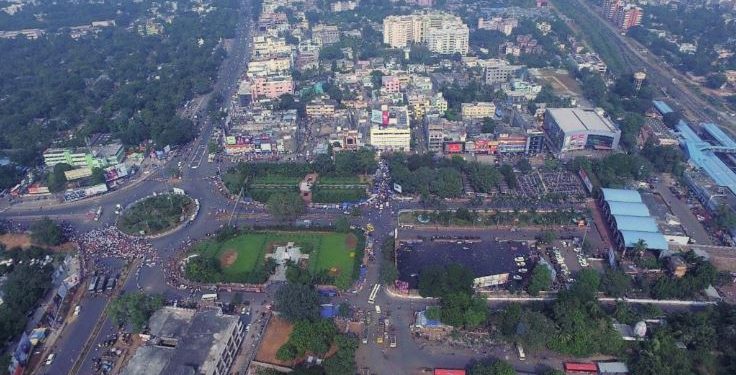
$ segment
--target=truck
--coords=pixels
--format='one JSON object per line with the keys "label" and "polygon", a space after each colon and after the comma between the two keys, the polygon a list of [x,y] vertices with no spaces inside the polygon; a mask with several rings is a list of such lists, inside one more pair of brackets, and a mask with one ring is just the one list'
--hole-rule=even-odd
{"label": "truck", "polygon": [[88,288],[88,292],[93,292],[95,289],[98,279],[97,275],[90,280],[90,282]]}
{"label": "truck", "polygon": [[105,286],[109,278],[109,276],[101,276],[98,280],[97,284],[95,287],[95,292],[99,293],[104,291],[105,290]]}

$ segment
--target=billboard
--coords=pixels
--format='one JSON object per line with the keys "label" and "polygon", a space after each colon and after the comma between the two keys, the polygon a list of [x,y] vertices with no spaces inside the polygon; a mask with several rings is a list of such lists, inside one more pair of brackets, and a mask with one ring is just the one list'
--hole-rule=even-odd
{"label": "billboard", "polygon": [[592,183],[587,174],[583,169],[579,169],[579,175],[583,182],[586,188],[589,193],[592,193],[593,189],[593,187]]}
{"label": "billboard", "polygon": [[463,153],[465,150],[465,143],[463,142],[446,142],[444,145],[444,152],[447,153]]}
{"label": "billboard", "polygon": [[393,186],[394,191],[400,194],[403,192],[402,186],[396,183],[394,183]]}
{"label": "billboard", "polygon": [[388,126],[389,122],[389,112],[387,111],[383,111],[382,114],[382,123],[384,126]]}

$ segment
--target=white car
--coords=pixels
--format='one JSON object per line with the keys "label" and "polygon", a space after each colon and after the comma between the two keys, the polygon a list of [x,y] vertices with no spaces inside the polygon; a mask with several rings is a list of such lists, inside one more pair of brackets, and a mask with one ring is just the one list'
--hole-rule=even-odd
{"label": "white car", "polygon": [[49,354],[45,362],[45,365],[49,365],[54,362],[53,361],[55,357],[55,353],[50,353],[52,354]]}
{"label": "white car", "polygon": [[522,262],[526,259],[523,257],[517,257],[513,259],[517,262]]}
{"label": "white car", "polygon": [[514,275],[513,278],[515,280],[521,280],[523,279],[522,276],[518,275]]}
{"label": "white car", "polygon": [[522,273],[526,273],[529,271],[525,268],[522,268],[518,270],[518,272]]}

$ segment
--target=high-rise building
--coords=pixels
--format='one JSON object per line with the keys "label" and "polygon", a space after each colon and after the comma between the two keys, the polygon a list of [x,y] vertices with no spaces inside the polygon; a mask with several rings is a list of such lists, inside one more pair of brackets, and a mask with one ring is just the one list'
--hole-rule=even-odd
{"label": "high-rise building", "polygon": [[438,12],[427,12],[403,16],[390,16],[385,18],[383,22],[384,36],[384,43],[394,48],[404,48],[413,43],[425,44],[431,51],[443,54],[452,54],[456,53],[467,54],[468,48],[469,29],[459,17],[450,14]]}

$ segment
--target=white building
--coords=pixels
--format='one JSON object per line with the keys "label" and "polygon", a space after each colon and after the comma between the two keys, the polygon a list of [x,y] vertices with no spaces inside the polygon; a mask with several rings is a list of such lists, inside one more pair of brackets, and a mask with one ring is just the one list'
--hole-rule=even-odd
{"label": "white building", "polygon": [[467,54],[468,50],[469,29],[459,17],[450,14],[438,12],[427,12],[410,15],[386,17],[383,22],[384,42],[393,48],[404,48],[409,46],[413,43],[425,44],[431,51],[443,54],[452,54],[456,53]]}

